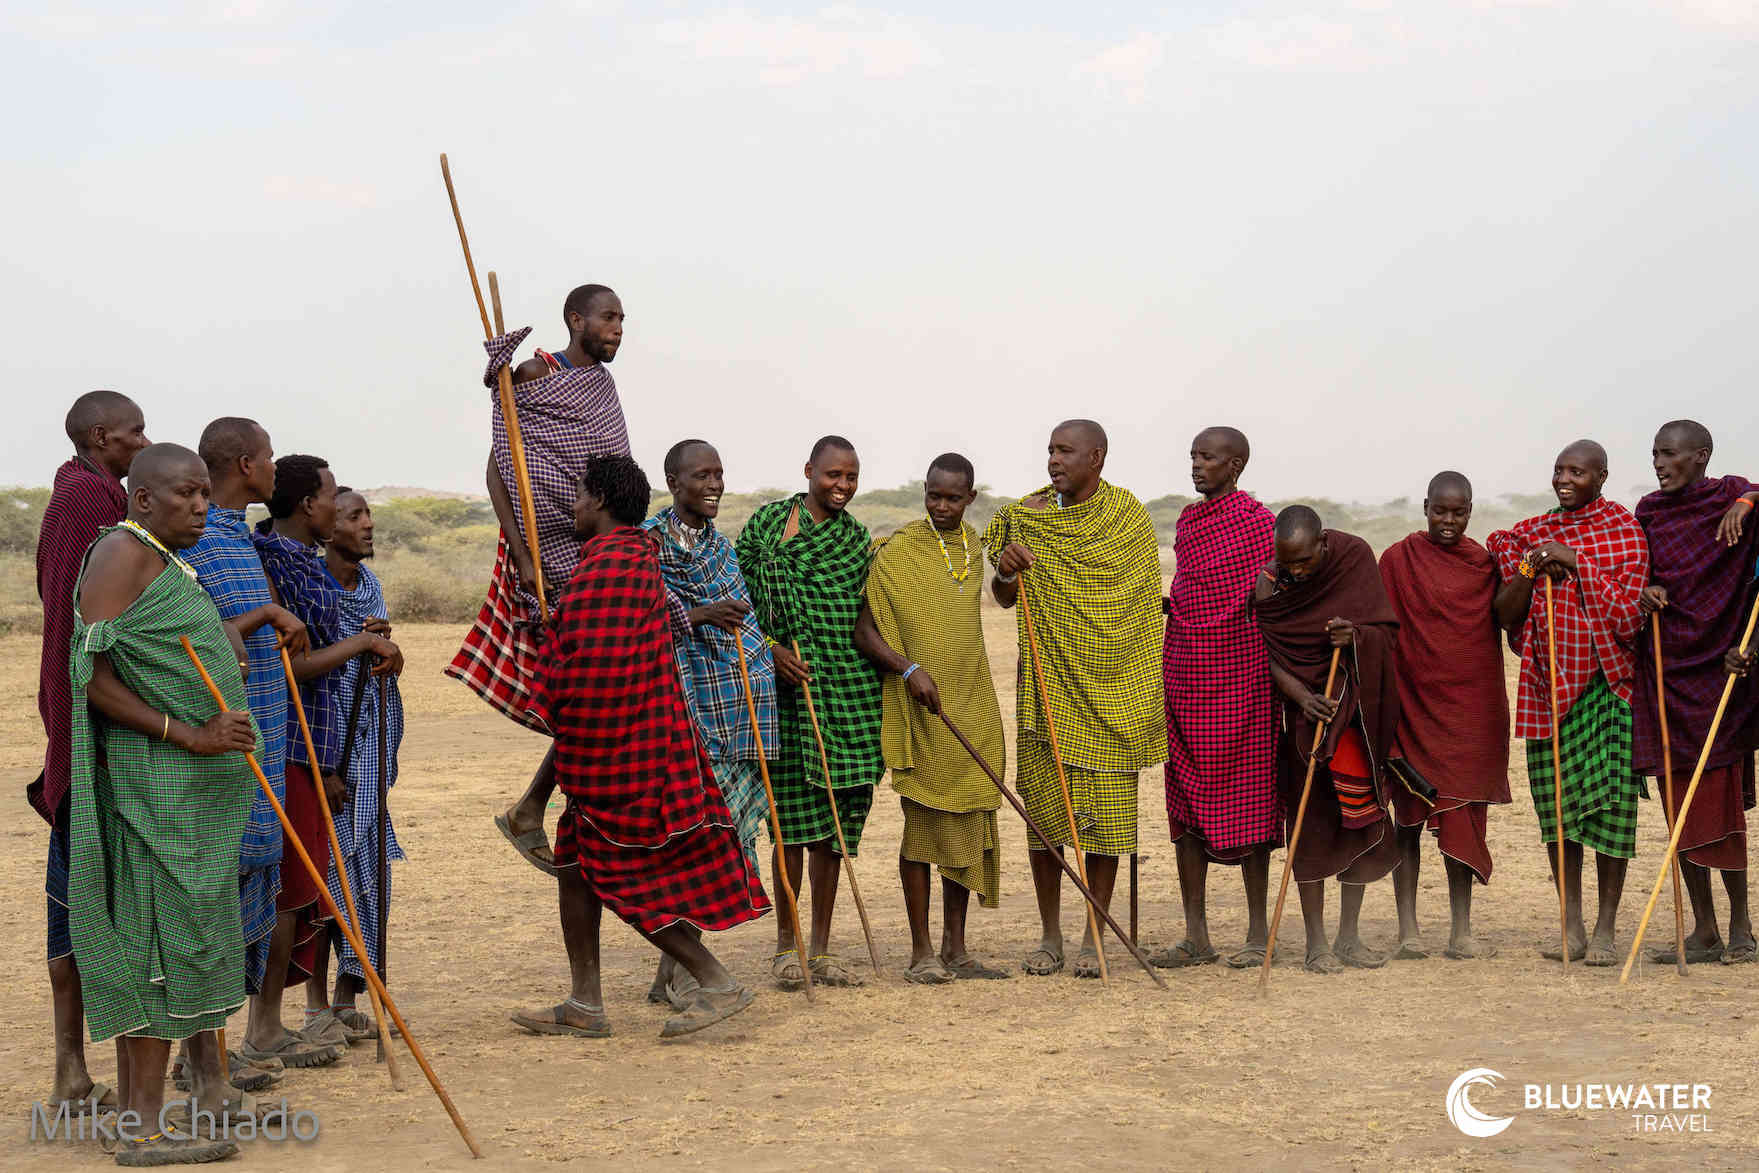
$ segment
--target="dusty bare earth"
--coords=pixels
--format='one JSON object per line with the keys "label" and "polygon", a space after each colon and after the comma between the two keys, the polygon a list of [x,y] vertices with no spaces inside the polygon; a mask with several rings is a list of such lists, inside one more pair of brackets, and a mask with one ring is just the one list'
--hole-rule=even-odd
{"label": "dusty bare earth", "polygon": [[[1115,948],[1111,988],[1065,976],[922,989],[899,980],[909,945],[894,863],[900,820],[895,800],[879,801],[858,868],[887,974],[861,991],[824,991],[814,1006],[762,984],[774,943],[769,920],[717,937],[714,947],[761,995],[746,1014],[689,1041],[660,1043],[661,1012],[642,1002],[656,954],[625,926],[606,918],[606,1002],[618,1034],[602,1042],[529,1037],[507,1023],[509,1009],[558,1002],[567,987],[551,884],[512,853],[489,820],[526,780],[544,747],[439,674],[461,631],[450,627],[404,627],[410,723],[393,811],[412,860],[398,872],[391,933],[391,988],[492,1163],[513,1168],[589,1159],[622,1167],[800,1169],[850,1166],[960,1170],[1078,1163],[1127,1168],[1244,1166],[1570,1167],[1603,1162],[1627,1168],[1751,1168],[1758,1151],[1756,967],[1695,966],[1689,978],[1647,963],[1621,991],[1615,970],[1560,969],[1536,956],[1556,935],[1556,911],[1517,754],[1514,805],[1493,812],[1494,885],[1478,891],[1477,926],[1502,952],[1487,963],[1432,960],[1319,978],[1298,969],[1300,917],[1292,899],[1284,937],[1293,947],[1262,1001],[1253,975],[1216,966],[1172,972],[1162,994]],[[0,1095],[14,1122],[4,1165],[23,1170],[107,1165],[96,1147],[25,1142],[27,1109],[50,1085],[49,995],[42,962],[44,827],[21,798],[40,761],[35,636],[0,638],[0,779],[12,818],[0,841],[0,931],[12,944],[0,957]],[[368,1045],[333,1069],[290,1073],[276,1094],[322,1118],[317,1143],[254,1144],[241,1159],[258,1169],[465,1168],[469,1156],[411,1062],[406,1091],[392,1093]],[[1639,1134],[1628,1112],[1521,1111],[1522,1083],[1710,1083],[1708,1134]],[[1141,918],[1145,946],[1176,943],[1183,931],[1158,769],[1143,778]],[[992,914],[973,908],[973,949],[1013,967],[1037,937],[1022,827],[1004,809],[1004,908]],[[1468,1139],[1443,1116],[1443,1096],[1457,1073],[1481,1065],[1504,1074],[1503,1086],[1473,1093],[1479,1111],[1516,1118],[1498,1138]],[[1649,804],[1620,925],[1626,945],[1663,848],[1660,812]],[[1217,946],[1235,948],[1245,929],[1238,879],[1221,869],[1211,877]],[[1446,883],[1433,846],[1426,847],[1420,906],[1429,941],[1439,947],[1446,932]],[[1005,712],[1012,721],[1014,652],[1010,618],[990,612],[990,648]],[[1371,944],[1395,943],[1391,884],[1370,891],[1363,926]],[[852,961],[865,954],[853,908],[845,894],[835,944]],[[113,1079],[114,1055],[93,1047],[94,1073]],[[1666,893],[1653,937],[1672,935]]]}

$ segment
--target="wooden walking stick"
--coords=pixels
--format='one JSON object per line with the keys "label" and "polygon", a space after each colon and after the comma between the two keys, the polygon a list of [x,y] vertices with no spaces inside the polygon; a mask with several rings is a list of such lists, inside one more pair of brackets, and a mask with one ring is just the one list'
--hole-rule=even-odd
{"label": "wooden walking stick", "polygon": [[[827,752],[809,684],[801,683],[801,688],[814,732],[823,771],[825,787],[842,859],[856,905],[873,966],[877,975],[882,970],[873,934],[837,810]],[[797,639],[792,642],[794,654],[803,660]]]}
{"label": "wooden walking stick", "polygon": [[[1670,827],[1675,819],[1670,739],[1665,696],[1665,682],[1661,634],[1659,628],[1660,615],[1658,611],[1651,618],[1658,712],[1663,764],[1664,808]],[[1671,868],[1674,910],[1676,925],[1676,967],[1681,977],[1689,973],[1685,952],[1685,938],[1680,869],[1676,856]]]}
{"label": "wooden walking stick", "polygon": [[1565,865],[1565,835],[1562,792],[1564,785],[1560,748],[1560,722],[1557,692],[1557,661],[1553,583],[1548,574],[1543,580],[1546,601],[1552,760],[1553,764],[1554,811],[1556,834],[1555,862],[1560,914],[1560,951],[1563,967],[1567,970],[1569,962]]}
{"label": "wooden walking stick", "polygon": [[[1096,897],[1063,855],[1052,853],[1089,905],[1112,928],[1156,985],[1163,990],[1167,988],[1165,981],[1137,946],[1133,937],[1127,938],[1109,912],[1100,905]],[[1005,784],[1002,779],[954,724],[943,709],[939,715],[948,728],[1026,824],[1029,830],[1043,842],[1047,842],[1042,829],[1027,811],[1022,801]]]}
{"label": "wooden walking stick", "polygon": [[[1043,671],[1026,584],[1022,581],[1017,597],[1027,634],[1028,649],[1043,712],[1048,739],[1070,832],[1071,844],[1079,877],[1084,884],[1088,882],[1087,873],[1073,809],[1071,795],[1060,752],[1050,698]],[[1098,967],[1102,984],[1109,984],[1109,975],[1099,920],[1091,906],[1088,910],[1088,923],[1095,942]],[[1055,854],[1053,845],[1041,836],[1040,842]]]}
{"label": "wooden walking stick", "polygon": [[[508,363],[498,370],[498,401],[508,439],[510,455],[525,528],[524,540],[534,568],[535,591],[542,620],[547,625],[549,617],[537,532],[535,506],[511,382],[511,367]],[[466,233],[459,209],[446,155],[442,152],[440,159],[442,173],[486,340],[492,340],[496,335],[501,317],[497,282],[492,272],[489,276],[495,307],[496,327],[492,328],[479,285]]]}
{"label": "wooden walking stick", "polygon": [[[336,869],[349,921],[358,940],[359,934],[359,921],[355,902],[322,780],[322,770],[298,688],[298,683],[289,653],[284,645],[279,650],[291,699],[306,748],[318,807],[322,811],[332,860]],[[387,1072],[394,1090],[403,1091],[400,1073],[388,1047],[388,1029],[380,1000],[370,985],[368,991],[381,1046],[386,1046]],[[365,953],[356,953],[364,968],[370,968],[370,960]],[[364,688],[366,681],[363,673],[357,692]],[[365,670],[364,656],[359,665]],[[320,878],[320,886],[326,886]]]}
{"label": "wooden walking stick", "polygon": [[749,718],[758,752],[759,769],[767,801],[774,846],[774,864],[779,886],[785,897],[798,959],[808,1000],[813,1000],[812,981],[806,953],[807,943],[801,927],[797,896],[789,878],[785,860],[783,839],[778,810],[767,766],[742,638],[738,633],[734,633],[741,682]]}
{"label": "wooden walking stick", "polygon": [[[388,970],[388,894],[389,878],[386,836],[388,827],[386,774],[388,769],[387,716],[387,689],[389,681],[384,675],[378,678],[378,721],[377,734],[378,766],[375,785],[377,802],[377,882],[375,895],[379,978],[384,983]],[[387,1032],[381,1030],[375,1058],[390,1061],[391,1052]]]}
{"label": "wooden walking stick", "polygon": [[[1316,769],[1317,757],[1322,745],[1328,721],[1321,721],[1317,723],[1303,785],[1298,802],[1295,821],[1287,847],[1274,914],[1270,923],[1264,961],[1261,968],[1259,986],[1261,994],[1267,992],[1277,935],[1284,910],[1294,860],[1303,824],[1309,796]],[[1341,655],[1342,647],[1333,646],[1323,697],[1327,700],[1332,700],[1331,692]]]}
{"label": "wooden walking stick", "polygon": [[[1657,877],[1620,978],[1620,984],[1627,982],[1648,924],[1657,903],[1662,885],[1675,859],[1686,816],[1705,768],[1722,719],[1738,677],[1730,672],[1700,752],[1692,777],[1682,798],[1669,841],[1662,869]],[[1755,598],[1739,649],[1742,656],[1747,655],[1759,615],[1759,598]]]}
{"label": "wooden walking stick", "polygon": [[[286,844],[292,847],[305,870],[314,882],[321,900],[331,915],[339,924],[358,956],[366,956],[366,950],[358,934],[342,915],[328,891],[327,884],[301,842],[281,803],[277,798],[254,753],[246,752],[246,758],[283,829]],[[480,1147],[401,1016],[391,996],[371,966],[363,966],[363,972],[397,1027],[450,1118],[474,1157],[483,1156]],[[197,670],[221,711],[228,711],[224,698],[187,637],[179,637],[186,654]]]}
{"label": "wooden walking stick", "polygon": [[1130,934],[1132,942],[1138,939],[1138,890],[1139,858],[1138,854],[1133,852],[1130,858]]}

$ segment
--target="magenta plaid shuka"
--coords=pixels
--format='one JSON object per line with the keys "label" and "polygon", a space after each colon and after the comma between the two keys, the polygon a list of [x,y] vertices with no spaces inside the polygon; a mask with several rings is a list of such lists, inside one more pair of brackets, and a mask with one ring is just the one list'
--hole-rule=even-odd
{"label": "magenta plaid shuka", "polygon": [[[1627,508],[1602,497],[1576,511],[1555,510],[1490,535],[1485,545],[1496,558],[1504,582],[1517,575],[1522,554],[1542,542],[1556,540],[1577,554],[1578,574],[1553,588],[1555,597],[1559,716],[1564,718],[1597,673],[1603,673],[1610,688],[1626,705],[1632,701],[1635,670],[1634,646],[1643,624],[1637,601],[1649,578],[1649,553],[1643,531]],[[1544,585],[1536,581],[1528,618],[1509,642],[1522,659],[1514,737],[1546,740],[1551,734],[1548,650]]]}
{"label": "magenta plaid shuka", "polygon": [[[539,557],[549,593],[558,595],[569,581],[578,562],[580,543],[573,533],[573,509],[577,481],[589,456],[631,453],[627,429],[613,377],[602,364],[561,370],[532,381],[515,384],[513,390],[533,494],[538,536],[535,545],[526,533],[505,425],[499,406],[497,371],[508,363],[531,331],[528,326],[483,343],[490,357],[483,381],[490,390],[493,458],[509,493],[526,547]],[[522,591],[520,598],[535,615],[538,601]]]}
{"label": "magenta plaid shuka", "polygon": [[1187,506],[1178,517],[1175,540],[1176,563],[1163,651],[1163,676],[1169,749],[1165,778],[1169,823],[1198,833],[1210,851],[1225,854],[1280,841],[1283,821],[1275,781],[1276,703],[1265,644],[1246,606],[1257,573],[1273,556],[1274,516],[1245,492],[1238,491]]}
{"label": "magenta plaid shuka", "polygon": [[[1676,494],[1652,493],[1639,502],[1635,514],[1650,544],[1651,580],[1667,589],[1669,604],[1659,615],[1667,692],[1670,739],[1677,783],[1693,769],[1727,679],[1723,664],[1724,652],[1739,643],[1751,604],[1755,557],[1759,550],[1759,524],[1748,512],[1741,540],[1731,548],[1717,538],[1719,520],[1735,500],[1754,489],[1744,477],[1732,476],[1703,479]],[[1637,641],[1638,668],[1633,706],[1633,767],[1641,773],[1662,776],[1652,639],[1646,637]],[[1737,681],[1707,765],[1711,768],[1733,765],[1751,753],[1758,731],[1754,719],[1759,710],[1759,689],[1750,677]]]}

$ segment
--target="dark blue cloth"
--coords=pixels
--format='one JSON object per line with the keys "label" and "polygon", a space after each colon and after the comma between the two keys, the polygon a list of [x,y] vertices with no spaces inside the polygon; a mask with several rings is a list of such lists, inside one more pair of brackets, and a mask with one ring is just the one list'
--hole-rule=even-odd
{"label": "dark blue cloth", "polygon": [[69,845],[68,840],[69,798],[64,795],[50,832],[45,881],[47,938],[47,959],[51,961],[72,954],[73,948],[69,925],[68,896],[68,867]]}
{"label": "dark blue cloth", "polygon": [[[251,535],[264,569],[280,597],[281,603],[306,625],[313,651],[333,645],[343,638],[339,587],[326,571],[320,547],[303,545],[273,531],[258,530]],[[322,770],[335,772],[339,758],[343,718],[339,701],[339,687],[345,666],[299,683],[299,694]],[[290,711],[286,723],[286,760],[307,764],[307,753],[297,711]]]}

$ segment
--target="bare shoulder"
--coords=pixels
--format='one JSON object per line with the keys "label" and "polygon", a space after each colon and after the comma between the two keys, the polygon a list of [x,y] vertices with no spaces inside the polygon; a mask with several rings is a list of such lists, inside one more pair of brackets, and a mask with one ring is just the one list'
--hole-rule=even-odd
{"label": "bare shoulder", "polygon": [[542,378],[549,373],[549,366],[541,359],[534,357],[518,364],[513,368],[512,381],[516,384],[531,382]]}
{"label": "bare shoulder", "polygon": [[114,618],[132,604],[165,567],[164,560],[155,552],[127,533],[113,532],[100,539],[92,549],[80,593],[81,617],[88,623]]}

